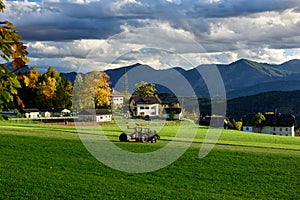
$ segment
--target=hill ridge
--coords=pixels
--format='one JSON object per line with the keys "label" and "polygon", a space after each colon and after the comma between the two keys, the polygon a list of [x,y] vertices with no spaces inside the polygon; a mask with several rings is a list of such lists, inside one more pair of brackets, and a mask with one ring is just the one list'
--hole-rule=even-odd
{"label": "hill ridge", "polygon": [[[258,62],[246,59],[241,59],[229,64],[219,64],[215,65],[218,69],[223,80],[228,98],[232,98],[265,92],[274,90],[289,91],[298,89],[297,84],[300,80],[300,60],[296,59],[288,61],[278,65]],[[120,87],[116,90],[120,90],[124,89],[120,85],[121,80],[124,73],[130,74],[134,73],[137,75],[128,77],[129,83],[129,89],[133,89],[136,82],[144,79],[152,82],[159,81],[164,84],[169,85],[177,83],[183,78],[191,85],[197,96],[205,96],[209,95],[205,82],[199,73],[199,69],[204,66],[207,70],[211,65],[200,65],[195,68],[187,70],[177,66],[176,67],[162,70],[155,69],[149,65],[138,63],[135,64],[115,69],[109,69],[104,71],[110,76],[111,87]],[[69,73],[65,73],[65,76],[74,82],[76,75]],[[192,95],[187,93],[183,87],[179,91],[179,95]],[[162,87],[158,86],[158,91],[165,92]],[[153,80],[149,79],[152,75]],[[254,90],[258,87],[258,91]],[[284,83],[281,86],[280,83]]]}

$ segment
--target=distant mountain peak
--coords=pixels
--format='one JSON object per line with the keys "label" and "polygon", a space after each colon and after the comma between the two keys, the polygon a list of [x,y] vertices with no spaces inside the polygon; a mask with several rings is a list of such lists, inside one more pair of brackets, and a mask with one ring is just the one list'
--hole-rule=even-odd
{"label": "distant mountain peak", "polygon": [[23,74],[28,73],[30,69],[29,69],[28,65],[24,65],[24,67],[18,70],[17,70],[14,68],[12,63],[6,63],[5,65],[7,69],[15,72],[15,74]]}
{"label": "distant mountain peak", "polygon": [[294,59],[287,61],[281,64],[281,65],[290,64],[298,64],[300,67],[300,59]]}
{"label": "distant mountain peak", "polygon": [[[145,64],[137,63],[119,68],[106,70],[105,72],[110,76],[110,80],[113,88],[117,83],[123,86],[126,80],[122,80],[124,74],[129,71],[128,76],[129,88],[134,89],[135,79],[144,80],[150,83],[149,74],[156,76],[154,81],[159,80],[163,82],[167,85],[178,85],[177,89],[184,95],[186,95],[186,88],[178,82],[183,78],[188,81],[198,96],[208,96],[207,86],[201,75],[196,70],[201,67],[205,70],[210,70],[210,66],[216,66],[218,69],[223,80],[227,95],[229,98],[269,91],[277,90],[288,91],[298,89],[299,91],[300,71],[300,60],[297,59],[291,60],[280,65],[256,62],[248,59],[241,59],[229,64],[205,65],[200,65],[195,68],[187,70],[177,66],[170,69],[159,70]],[[66,74],[70,80],[74,80],[75,74]]]}

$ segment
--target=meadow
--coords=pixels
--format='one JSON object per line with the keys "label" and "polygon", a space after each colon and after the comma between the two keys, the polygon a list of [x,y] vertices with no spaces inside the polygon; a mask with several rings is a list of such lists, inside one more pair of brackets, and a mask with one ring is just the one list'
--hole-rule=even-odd
{"label": "meadow", "polygon": [[[169,166],[153,172],[145,173],[128,173],[115,170],[106,166],[94,158],[87,150],[81,141],[74,126],[63,126],[28,123],[0,122],[0,199],[16,198],[21,199],[151,199],[300,199],[300,137],[288,137],[248,133],[229,130],[224,130],[213,150],[205,158],[199,159],[198,154],[207,130],[207,127],[197,127],[197,135],[189,149],[177,160]],[[122,132],[115,125],[103,126],[113,143],[126,150],[136,152],[146,152],[158,149],[169,143],[178,128],[176,124],[172,124],[160,130],[161,139],[156,143],[118,143],[118,135]]]}

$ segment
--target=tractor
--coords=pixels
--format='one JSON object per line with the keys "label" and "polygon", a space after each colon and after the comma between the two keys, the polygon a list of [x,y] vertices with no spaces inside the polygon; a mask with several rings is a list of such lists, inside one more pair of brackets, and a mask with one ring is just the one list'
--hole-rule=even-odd
{"label": "tractor", "polygon": [[120,134],[119,139],[121,142],[143,142],[143,143],[147,142],[156,143],[156,141],[160,139],[160,137],[157,133],[156,131],[151,131],[150,128],[136,127],[126,127],[129,129],[133,129],[134,131],[133,133],[127,134],[123,132],[124,133]]}

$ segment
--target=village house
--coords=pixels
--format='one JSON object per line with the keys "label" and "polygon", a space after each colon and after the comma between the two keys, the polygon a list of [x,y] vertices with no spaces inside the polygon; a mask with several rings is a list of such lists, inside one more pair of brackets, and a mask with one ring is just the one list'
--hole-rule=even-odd
{"label": "village house", "polygon": [[78,121],[85,122],[107,122],[112,120],[112,114],[109,110],[105,109],[86,109],[81,111],[77,114],[78,118]]}
{"label": "village house", "polygon": [[164,110],[164,115],[163,117],[168,120],[181,120],[182,113],[182,109],[179,107],[165,107]]}
{"label": "village house", "polygon": [[41,117],[40,116],[40,110],[36,108],[27,108],[26,110],[25,108],[22,112],[25,118],[33,119]]}
{"label": "village house", "polygon": [[159,94],[158,95],[161,102],[160,104],[162,109],[162,117],[167,120],[181,120],[182,113],[182,109],[178,100],[177,96],[173,94],[163,93]]}
{"label": "village house", "polygon": [[123,105],[124,103],[124,98],[125,96],[116,90],[114,89],[112,89],[111,96],[111,104],[114,105]]}
{"label": "village house", "polygon": [[251,114],[253,115],[248,115],[242,120],[244,121],[242,130],[246,132],[259,132],[263,133],[264,134],[268,134],[286,136],[295,136],[295,134],[294,130],[296,125],[296,121],[294,116],[290,114],[276,114],[278,115],[272,114],[265,114],[266,121],[263,127],[260,132],[260,129],[260,128],[254,126],[253,124],[253,120],[252,120],[255,115],[256,114]]}
{"label": "village house", "polygon": [[157,96],[153,95],[154,96],[145,96],[147,97],[141,96],[132,96],[129,102],[129,106],[131,115],[134,117],[159,117],[160,113],[159,112],[159,107],[161,102],[159,98]]}
{"label": "village house", "polygon": [[225,129],[227,128],[227,124],[228,122],[224,116],[216,115],[200,115],[199,120],[198,118],[199,125],[206,126],[208,126],[218,128],[225,128]]}
{"label": "village house", "polygon": [[42,117],[58,117],[69,116],[71,115],[71,111],[67,109],[61,108],[43,108],[42,107],[41,112]]}

